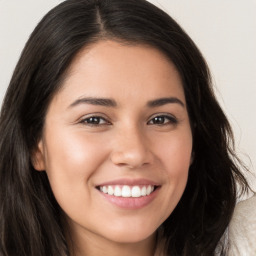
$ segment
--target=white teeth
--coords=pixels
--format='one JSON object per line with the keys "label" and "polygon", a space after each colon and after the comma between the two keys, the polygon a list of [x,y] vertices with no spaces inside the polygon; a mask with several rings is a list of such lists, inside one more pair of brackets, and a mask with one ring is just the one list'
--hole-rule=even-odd
{"label": "white teeth", "polygon": [[100,191],[101,191],[106,194],[113,195],[117,197],[126,197],[124,198],[131,197],[136,197],[134,198],[150,195],[154,190],[154,186],[150,185],[144,186],[143,187],[137,186],[119,185],[111,186],[113,185],[110,185],[106,186],[100,186]]}
{"label": "white teeth", "polygon": [[148,195],[147,194],[146,192],[147,190],[145,186],[144,185],[141,191],[141,195],[144,196]]}
{"label": "white teeth", "polygon": [[146,194],[149,195],[151,192],[152,191],[151,186],[148,186],[146,190]]}
{"label": "white teeth", "polygon": [[109,192],[108,191],[107,187],[105,186],[103,186],[102,191],[105,193]]}
{"label": "white teeth", "polygon": [[122,192],[119,186],[115,186],[114,195],[119,197],[122,196]]}
{"label": "white teeth", "polygon": [[138,186],[134,186],[133,188],[132,186],[132,192],[131,190],[132,196],[133,197],[140,197],[141,195],[141,191],[139,187]]}
{"label": "white teeth", "polygon": [[108,186],[108,193],[109,195],[113,195],[114,194],[114,190],[112,186]]}
{"label": "white teeth", "polygon": [[124,187],[123,185],[122,192],[122,197],[131,197],[131,191],[130,187],[125,185]]}

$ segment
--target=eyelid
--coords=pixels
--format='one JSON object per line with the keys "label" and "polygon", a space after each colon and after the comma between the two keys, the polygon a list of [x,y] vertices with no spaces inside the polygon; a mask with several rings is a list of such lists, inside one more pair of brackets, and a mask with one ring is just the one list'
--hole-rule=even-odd
{"label": "eyelid", "polygon": [[[78,121],[78,123],[90,126],[98,126],[109,125],[111,124],[110,119],[103,114],[101,113],[90,113],[92,114],[85,115],[81,118]],[[91,118],[98,118],[104,120],[105,123],[103,124],[94,124],[86,123],[86,119],[87,120]]]}
{"label": "eyelid", "polygon": [[179,120],[172,114],[168,113],[159,113],[152,115],[148,121],[147,122],[148,125],[152,120],[153,119],[157,117],[163,117],[167,118],[170,122],[163,124],[161,125],[174,124],[178,124]]}

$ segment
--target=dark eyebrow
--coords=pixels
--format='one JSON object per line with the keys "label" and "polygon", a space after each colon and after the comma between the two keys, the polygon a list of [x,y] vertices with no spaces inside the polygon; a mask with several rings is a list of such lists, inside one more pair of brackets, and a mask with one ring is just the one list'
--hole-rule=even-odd
{"label": "dark eyebrow", "polygon": [[86,97],[84,98],[80,98],[73,102],[69,107],[69,108],[72,107],[82,104],[86,104],[102,106],[111,107],[116,107],[117,105],[116,101],[112,100],[113,99],[103,98]]}
{"label": "dark eyebrow", "polygon": [[[116,107],[117,105],[116,101],[112,99],[104,98],[85,97],[84,98],[80,98],[73,102],[69,107],[69,108],[72,107],[82,104],[86,104],[102,106],[109,107]],[[175,97],[169,97],[167,98],[161,98],[150,101],[147,104],[148,107],[157,107],[172,103],[172,104],[175,103],[180,105],[183,107],[185,107],[185,105],[182,101]]]}
{"label": "dark eyebrow", "polygon": [[167,98],[161,98],[154,100],[148,102],[147,105],[149,107],[157,107],[172,103],[175,103],[181,105],[183,107],[185,107],[185,104],[179,99],[175,97],[169,97]]}

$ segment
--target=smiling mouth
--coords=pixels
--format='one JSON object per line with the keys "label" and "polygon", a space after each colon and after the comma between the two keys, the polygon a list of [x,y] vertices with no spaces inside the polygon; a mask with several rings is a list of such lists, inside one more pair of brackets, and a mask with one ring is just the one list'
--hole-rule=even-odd
{"label": "smiling mouth", "polygon": [[133,186],[123,185],[106,185],[102,186],[99,186],[96,188],[102,192],[102,193],[117,197],[129,198],[130,197],[136,198],[148,196],[158,188],[158,186],[152,185],[137,185]]}

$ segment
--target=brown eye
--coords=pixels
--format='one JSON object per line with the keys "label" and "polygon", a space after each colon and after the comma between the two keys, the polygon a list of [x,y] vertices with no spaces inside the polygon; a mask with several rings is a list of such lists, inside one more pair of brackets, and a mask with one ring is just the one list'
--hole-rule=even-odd
{"label": "brown eye", "polygon": [[93,126],[110,124],[105,118],[98,116],[92,116],[87,118],[86,118],[80,121],[82,122],[79,122],[86,125],[90,125]]}
{"label": "brown eye", "polygon": [[148,123],[148,124],[153,125],[162,125],[173,124],[177,124],[177,119],[171,116],[163,115],[159,115],[161,116],[156,116],[151,119]]}

